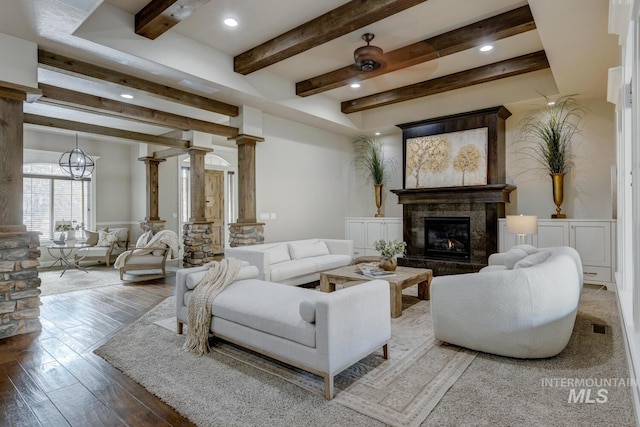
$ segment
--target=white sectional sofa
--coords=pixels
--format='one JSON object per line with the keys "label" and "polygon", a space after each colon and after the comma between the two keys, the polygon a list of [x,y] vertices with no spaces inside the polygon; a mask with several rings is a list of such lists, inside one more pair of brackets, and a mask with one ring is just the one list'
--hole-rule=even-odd
{"label": "white sectional sofa", "polygon": [[258,279],[290,285],[300,285],[318,280],[320,272],[348,265],[352,262],[353,246],[353,240],[321,239],[307,239],[305,240],[289,241],[231,248],[225,248],[225,257],[232,257],[246,262],[258,268]]}
{"label": "white sectional sofa", "polygon": [[564,349],[572,334],[582,287],[582,274],[580,258],[574,248],[564,247],[537,249],[529,247],[529,253],[521,248],[516,248],[491,259],[492,264],[477,273],[434,277],[431,284],[431,310],[435,337],[441,341],[488,353],[518,358],[542,358],[554,356]]}
{"label": "white sectional sofa", "polygon": [[[258,274],[256,266],[246,266],[241,269],[237,278],[216,297],[212,304],[211,332],[215,336],[313,373],[324,377],[325,399],[333,398],[333,377],[378,348],[383,347],[383,356],[387,359],[387,343],[391,335],[389,282],[376,280],[335,292],[327,293],[255,279]],[[188,323],[188,301],[195,287],[207,271],[206,266],[178,270],[176,276],[176,313],[178,334],[182,333],[183,325]]]}

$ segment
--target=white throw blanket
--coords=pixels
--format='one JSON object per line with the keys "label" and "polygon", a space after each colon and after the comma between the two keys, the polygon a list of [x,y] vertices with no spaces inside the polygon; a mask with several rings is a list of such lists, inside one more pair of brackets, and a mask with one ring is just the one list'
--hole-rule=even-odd
{"label": "white throw blanket", "polygon": [[[167,257],[167,260],[177,259],[179,255],[180,243],[176,233],[170,230],[161,230],[153,236],[143,248],[136,248],[135,251],[135,255],[144,255],[152,252],[154,248],[164,247],[165,244],[169,249],[169,253]],[[134,250],[129,250],[120,254],[117,258],[114,264],[114,268],[118,269],[124,266],[125,260],[129,254],[131,254]]]}
{"label": "white throw blanket", "polygon": [[207,354],[210,350],[208,340],[208,336],[211,324],[211,312],[212,302],[219,293],[236,278],[241,267],[241,261],[234,258],[226,258],[219,262],[215,261],[205,264],[209,269],[203,278],[196,286],[188,302],[188,319],[186,339],[183,348],[199,355]]}

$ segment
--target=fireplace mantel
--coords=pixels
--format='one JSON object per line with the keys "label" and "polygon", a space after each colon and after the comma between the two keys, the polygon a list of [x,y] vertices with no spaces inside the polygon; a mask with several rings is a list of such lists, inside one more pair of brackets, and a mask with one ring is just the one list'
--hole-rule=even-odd
{"label": "fireplace mantel", "polygon": [[509,194],[517,187],[507,184],[493,184],[491,185],[469,186],[443,187],[433,188],[403,189],[390,190],[399,197],[398,203],[403,204],[457,203],[509,203]]}

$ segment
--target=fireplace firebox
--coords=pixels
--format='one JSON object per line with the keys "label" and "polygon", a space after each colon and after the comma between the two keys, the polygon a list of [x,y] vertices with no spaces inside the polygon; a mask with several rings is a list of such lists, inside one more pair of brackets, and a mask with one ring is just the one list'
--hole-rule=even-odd
{"label": "fireplace firebox", "polygon": [[425,251],[424,255],[428,258],[441,259],[469,260],[471,252],[470,229],[470,217],[425,217]]}

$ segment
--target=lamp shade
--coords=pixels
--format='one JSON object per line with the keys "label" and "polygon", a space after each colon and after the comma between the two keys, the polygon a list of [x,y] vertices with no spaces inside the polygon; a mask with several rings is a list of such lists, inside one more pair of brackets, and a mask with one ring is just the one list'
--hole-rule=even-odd
{"label": "lamp shade", "polygon": [[529,215],[506,215],[507,232],[519,235],[526,235],[537,234],[537,216]]}

